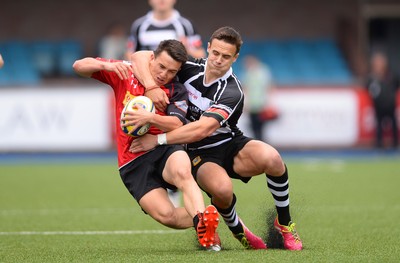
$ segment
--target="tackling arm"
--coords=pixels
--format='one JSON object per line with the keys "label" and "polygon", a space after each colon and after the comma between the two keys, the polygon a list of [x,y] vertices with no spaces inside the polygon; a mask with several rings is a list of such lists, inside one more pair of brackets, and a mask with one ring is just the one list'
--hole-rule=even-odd
{"label": "tackling arm", "polygon": [[135,76],[144,87],[148,90],[156,88],[160,88],[159,87],[155,82],[150,72],[149,65],[153,52],[151,51],[139,51],[132,54],[131,57],[132,66]]}
{"label": "tackling arm", "polygon": [[166,140],[168,144],[186,144],[196,142],[201,140],[209,136],[219,128],[220,128],[219,122],[215,118],[203,116],[197,121],[195,121],[182,126],[182,127],[166,133]]}
{"label": "tackling arm", "polygon": [[149,97],[153,102],[157,109],[164,111],[169,103],[168,97],[159,87],[155,82],[150,72],[149,65],[153,51],[139,51],[132,54],[131,57],[132,66],[135,76],[139,81],[146,89],[145,96]]}
{"label": "tackling arm", "polygon": [[91,77],[93,73],[99,71],[104,70],[116,73],[121,80],[128,79],[132,71],[131,64],[124,62],[114,62],[104,61],[90,57],[85,58],[81,59],[74,62],[73,67],[74,71],[79,75],[83,77],[87,77],[87,78]]}
{"label": "tackling arm", "polygon": [[126,111],[124,117],[120,119],[125,122],[124,127],[133,126],[132,131],[139,127],[145,125],[143,124],[149,123],[153,125],[161,130],[166,132],[181,127],[183,124],[179,118],[175,116],[162,116],[158,114],[146,111],[140,107],[136,107],[136,111]]}
{"label": "tackling arm", "polygon": [[180,119],[174,116],[163,116],[156,114],[154,114],[154,116],[152,120],[150,122],[151,125],[153,125],[161,130],[165,132],[171,131],[180,127],[184,125],[183,124],[180,120]]}
{"label": "tackling arm", "polygon": [[[152,149],[158,145],[165,144],[183,144],[195,142],[205,138],[210,135],[220,127],[219,122],[215,119],[211,117],[202,116],[199,121],[192,122],[172,131],[162,134],[156,136],[147,134],[134,140],[131,145],[130,150],[132,152],[137,152],[144,151]],[[163,138],[164,136],[164,141],[160,141],[159,138]]]}

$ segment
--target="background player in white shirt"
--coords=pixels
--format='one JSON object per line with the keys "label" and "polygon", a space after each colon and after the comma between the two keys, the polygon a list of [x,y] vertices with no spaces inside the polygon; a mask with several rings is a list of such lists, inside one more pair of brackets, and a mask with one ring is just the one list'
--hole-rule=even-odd
{"label": "background player in white shirt", "polygon": [[205,51],[202,45],[201,36],[196,31],[192,23],[186,18],[180,15],[180,14],[174,7],[176,0],[149,0],[149,5],[153,8],[146,15],[135,20],[132,25],[127,47],[127,59],[129,60],[131,54],[136,51],[143,50],[154,50],[160,41],[167,39],[173,39],[180,40],[185,46],[189,55],[196,57],[205,57]]}

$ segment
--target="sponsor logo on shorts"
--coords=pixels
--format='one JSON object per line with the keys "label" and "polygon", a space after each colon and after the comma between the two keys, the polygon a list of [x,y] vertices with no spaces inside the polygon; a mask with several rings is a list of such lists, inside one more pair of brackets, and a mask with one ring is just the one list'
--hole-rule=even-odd
{"label": "sponsor logo on shorts", "polygon": [[201,161],[201,158],[202,157],[199,156],[195,157],[192,161],[193,166],[194,166],[198,165]]}

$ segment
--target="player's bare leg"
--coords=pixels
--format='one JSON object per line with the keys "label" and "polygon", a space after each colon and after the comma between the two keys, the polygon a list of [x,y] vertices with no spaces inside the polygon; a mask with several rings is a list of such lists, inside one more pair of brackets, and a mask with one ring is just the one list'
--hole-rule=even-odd
{"label": "player's bare leg", "polygon": [[219,222],[219,215],[215,207],[211,206],[205,207],[202,193],[191,173],[191,165],[190,160],[185,151],[177,151],[171,154],[166,163],[163,173],[163,177],[165,181],[177,187],[182,193],[185,207],[188,213],[193,219],[193,224],[197,233],[199,242],[202,246],[207,248],[214,245],[216,229]]}
{"label": "player's bare leg", "polygon": [[295,224],[291,220],[289,208],[289,182],[287,169],[278,151],[271,146],[263,142],[255,140],[252,140],[245,145],[241,151],[235,156],[234,163],[234,171],[243,176],[254,176],[265,173],[267,177],[267,185],[273,197],[278,215],[275,224],[275,228],[280,232],[284,239],[284,247],[290,250],[298,250],[302,249],[302,243],[295,228]]}
{"label": "player's bare leg", "polygon": [[279,153],[276,149],[269,145],[261,141],[256,140],[252,140],[245,145],[242,150],[240,150],[234,159],[234,171],[244,177],[249,177],[259,175],[264,173],[274,177],[278,177],[282,175],[285,171],[285,166],[283,161]]}
{"label": "player's bare leg", "polygon": [[163,172],[163,177],[165,181],[177,187],[181,191],[183,196],[184,206],[189,214],[193,217],[199,212],[201,212],[205,210],[204,200],[200,189],[194,179],[191,173],[191,167],[190,160],[185,151],[176,151],[169,157],[165,165]]}
{"label": "player's bare leg", "polygon": [[193,226],[192,216],[189,215],[185,208],[175,208],[169,199],[166,190],[162,188],[154,189],[146,194],[140,199],[139,203],[143,210],[147,213],[158,222],[168,227],[176,229],[185,229]]}

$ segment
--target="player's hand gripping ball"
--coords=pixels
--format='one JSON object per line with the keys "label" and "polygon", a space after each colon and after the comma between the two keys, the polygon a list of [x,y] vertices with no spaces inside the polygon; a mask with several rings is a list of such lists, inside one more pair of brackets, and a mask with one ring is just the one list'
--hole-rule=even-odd
{"label": "player's hand gripping ball", "polygon": [[147,133],[150,127],[150,124],[148,123],[144,125],[133,130],[133,126],[130,126],[124,127],[125,121],[122,120],[123,117],[125,117],[125,112],[128,111],[136,111],[136,109],[132,107],[136,106],[141,107],[146,110],[153,113],[155,112],[155,108],[153,103],[152,100],[145,96],[139,96],[132,98],[125,106],[121,113],[121,122],[120,122],[123,132],[127,134],[128,135],[136,137],[141,136]]}

